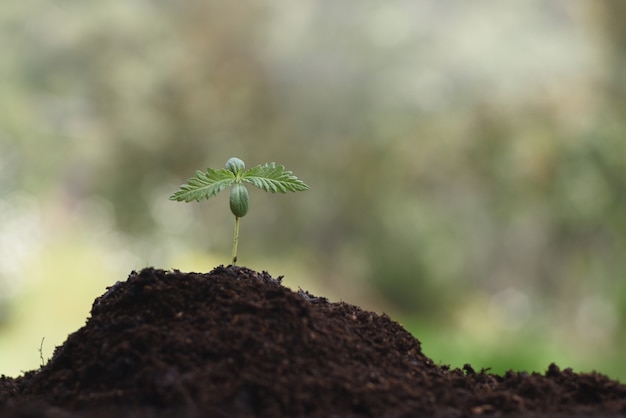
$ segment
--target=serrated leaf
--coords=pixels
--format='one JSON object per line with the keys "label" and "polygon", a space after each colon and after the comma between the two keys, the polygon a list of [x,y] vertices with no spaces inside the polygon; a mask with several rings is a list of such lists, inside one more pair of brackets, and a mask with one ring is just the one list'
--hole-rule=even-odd
{"label": "serrated leaf", "polygon": [[232,185],[235,181],[235,175],[230,171],[226,169],[214,169],[208,168],[205,172],[197,170],[195,176],[189,179],[186,184],[180,186],[180,189],[169,197],[170,200],[190,202],[193,201],[200,201],[204,199],[208,199],[216,194]]}
{"label": "serrated leaf", "polygon": [[263,190],[268,191],[273,193],[278,192],[282,193],[308,190],[310,187],[293,175],[291,171],[286,171],[284,166],[273,163],[266,164],[257,166],[245,171],[241,177],[242,180],[256,186]]}

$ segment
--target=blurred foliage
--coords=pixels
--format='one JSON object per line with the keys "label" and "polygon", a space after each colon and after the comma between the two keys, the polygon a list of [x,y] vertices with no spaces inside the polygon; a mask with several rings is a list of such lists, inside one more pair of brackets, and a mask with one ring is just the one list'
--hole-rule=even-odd
{"label": "blurred foliage", "polygon": [[[256,2],[182,1],[89,2],[32,0],[0,6],[0,80],[0,204],[1,285],[9,290],[20,271],[6,267],[15,257],[19,217],[39,226],[47,245],[53,245],[55,232],[75,228],[75,217],[91,218],[95,229],[115,231],[118,246],[133,254],[129,261],[160,265],[170,254],[192,249],[228,255],[232,225],[225,201],[184,207],[166,198],[198,168],[220,166],[234,154],[251,163],[275,161],[293,169],[312,189],[298,197],[280,196],[277,203],[251,190],[251,205],[258,207],[242,220],[240,257],[297,258],[330,290],[353,304],[353,290],[367,285],[381,306],[410,318],[433,318],[470,339],[477,326],[501,332],[518,332],[519,340],[536,340],[531,331],[583,347],[580,352],[613,353],[626,341],[626,211],[626,79],[626,29],[621,18],[626,11],[620,2],[529,1],[518,4],[413,1],[344,3],[282,0]],[[21,211],[31,196],[41,208]]]}

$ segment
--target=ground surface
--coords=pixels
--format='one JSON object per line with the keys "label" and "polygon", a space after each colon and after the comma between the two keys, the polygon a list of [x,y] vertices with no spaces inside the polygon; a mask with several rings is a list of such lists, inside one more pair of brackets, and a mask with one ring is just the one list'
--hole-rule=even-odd
{"label": "ground surface", "polygon": [[561,416],[626,416],[626,387],[599,374],[578,374],[550,365],[544,375],[510,372],[500,376],[472,370],[468,365],[462,370],[440,367],[422,354],[419,341],[390,319],[345,303],[333,303],[301,291],[296,293],[282,286],[279,279],[241,267],[219,267],[208,274],[189,274],[150,269],[132,273],[126,282],[118,282],[94,302],[88,323],[69,337],[44,367],[16,379],[0,377],[0,417],[282,417],[388,417]]}

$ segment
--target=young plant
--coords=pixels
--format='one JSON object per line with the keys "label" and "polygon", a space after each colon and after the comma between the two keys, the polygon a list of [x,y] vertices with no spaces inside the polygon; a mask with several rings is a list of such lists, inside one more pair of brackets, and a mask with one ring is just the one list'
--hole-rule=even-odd
{"label": "young plant", "polygon": [[248,213],[249,203],[248,191],[244,183],[249,183],[263,190],[274,193],[278,192],[282,193],[308,190],[309,187],[281,165],[277,165],[273,162],[257,166],[246,170],[244,162],[240,158],[232,157],[225,163],[225,169],[213,169],[209,168],[205,171],[196,171],[195,176],[189,179],[187,183],[180,186],[180,189],[169,197],[169,200],[190,202],[204,200],[216,195],[221,191],[232,186],[230,193],[230,208],[235,218],[235,225],[232,254],[232,264],[235,265],[237,261],[237,252],[239,233],[239,219]]}

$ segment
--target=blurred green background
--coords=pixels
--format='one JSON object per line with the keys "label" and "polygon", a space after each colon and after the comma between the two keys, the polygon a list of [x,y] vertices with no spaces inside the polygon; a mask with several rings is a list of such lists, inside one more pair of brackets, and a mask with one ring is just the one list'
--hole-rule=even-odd
{"label": "blurred green background", "polygon": [[457,367],[470,362],[476,369],[544,371],[550,362],[579,371],[594,370],[625,381],[626,286],[626,3],[615,1],[530,0],[525,2],[404,0],[343,2],[323,1],[129,1],[27,0],[0,4],[0,374],[14,376],[39,366],[67,336],[85,323],[93,299],[134,270],[148,266],[201,272],[229,262],[233,223],[225,193],[203,204],[170,202],[167,197],[197,169],[222,166],[231,155],[241,157],[249,167],[272,160],[284,165],[312,187],[305,193],[276,195],[250,190],[251,209],[240,225],[239,264],[285,277],[285,284],[390,315],[422,341],[424,352],[436,362]]}

